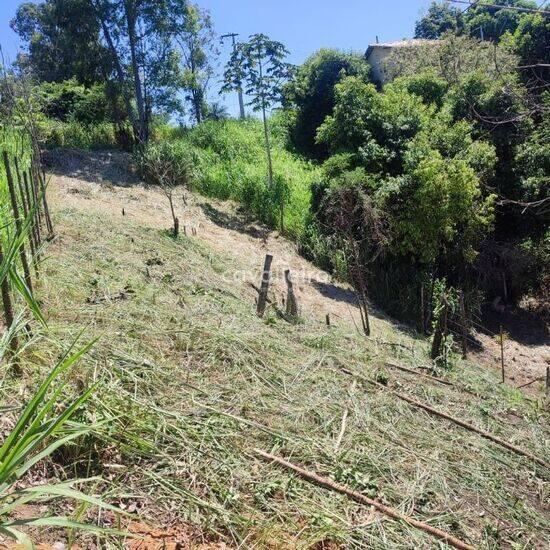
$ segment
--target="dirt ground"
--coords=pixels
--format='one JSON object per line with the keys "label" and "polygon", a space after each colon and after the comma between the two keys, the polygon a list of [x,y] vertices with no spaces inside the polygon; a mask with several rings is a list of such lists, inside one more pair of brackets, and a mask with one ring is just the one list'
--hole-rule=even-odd
{"label": "dirt ground", "polygon": [[[233,258],[246,269],[234,274],[234,283],[249,288],[253,300],[259,284],[265,253],[274,255],[270,298],[282,304],[287,291],[283,271],[290,268],[301,313],[324,323],[328,313],[332,323],[348,325],[353,331],[361,323],[354,294],[350,289],[331,280],[329,275],[299,256],[293,243],[246,216],[236,204],[202,197],[189,192],[177,191],[175,199],[181,230],[202,241],[227,258]],[[143,225],[159,229],[169,229],[172,223],[167,199],[159,189],[145,187],[133,171],[130,156],[120,152],[84,152],[76,151],[50,152],[45,158],[51,177],[49,188],[50,201],[58,208],[69,208],[108,211],[114,216],[127,216]],[[490,311],[482,323],[487,329],[473,333],[474,344],[470,357],[483,365],[500,370],[500,339],[495,335],[502,323],[505,333],[504,357],[507,383],[515,387],[524,386],[521,391],[536,395],[544,391],[546,369],[550,364],[550,341],[545,327],[532,318],[517,311],[507,311],[501,314]],[[374,326],[387,322],[387,318],[374,308]]]}

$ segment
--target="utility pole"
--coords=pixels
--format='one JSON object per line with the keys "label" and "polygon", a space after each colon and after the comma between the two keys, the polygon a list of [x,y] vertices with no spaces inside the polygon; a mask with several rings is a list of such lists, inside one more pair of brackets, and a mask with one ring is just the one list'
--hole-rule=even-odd
{"label": "utility pole", "polygon": [[[240,113],[240,118],[243,119],[245,118],[245,113],[243,95],[242,90],[239,86],[238,94]],[[238,33],[230,33],[221,36],[222,41],[225,38],[231,38],[232,40],[233,51],[236,52],[236,41],[235,39],[238,35]]]}

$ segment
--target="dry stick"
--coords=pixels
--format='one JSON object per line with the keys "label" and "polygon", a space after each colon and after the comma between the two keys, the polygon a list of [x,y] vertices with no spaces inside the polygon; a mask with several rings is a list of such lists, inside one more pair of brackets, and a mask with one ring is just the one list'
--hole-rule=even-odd
{"label": "dry stick", "polygon": [[[21,232],[21,224],[13,177],[10,166],[9,159],[7,152],[3,150],[3,157],[11,204],[15,222],[16,230],[19,235]],[[32,294],[32,284],[29,267],[27,261],[24,245],[21,242],[20,249],[20,254],[24,275],[26,285]]]}
{"label": "dry stick", "polygon": [[265,258],[259,295],[257,305],[257,316],[262,317],[264,313],[266,305],[269,286],[270,273],[273,257],[272,255],[267,254]]}
{"label": "dry stick", "polygon": [[301,477],[318,485],[345,495],[357,502],[361,504],[365,504],[373,507],[383,514],[396,520],[404,522],[427,533],[436,538],[452,546],[461,550],[474,550],[474,547],[446,532],[421,521],[412,518],[403,514],[397,510],[383,504],[345,486],[335,482],[328,478],[320,476],[313,472],[308,471],[288,461],[259,449],[254,449],[254,453],[266,460],[273,461],[282,466],[295,472]]}
{"label": "dry stick", "polygon": [[[5,322],[8,330],[12,327],[14,321],[14,317],[7,272],[1,284],[1,291]],[[14,357],[18,349],[18,342],[17,337],[13,335],[9,343],[10,354]],[[14,362],[14,369],[16,374],[20,374],[20,369],[18,363]],[[0,264],[4,262],[4,258],[1,244],[0,243]]]}
{"label": "dry stick", "polygon": [[377,382],[346,369],[342,367],[341,371],[349,375],[357,377],[375,386],[388,391],[400,399],[414,406],[422,409],[436,416],[443,418],[464,428],[476,433],[481,436],[515,453],[526,457],[542,466],[550,469],[550,464],[529,452],[522,449],[468,423],[439,411],[427,405],[389,388]]}
{"label": "dry stick", "polygon": [[54,232],[47,201],[46,192],[45,173],[40,171],[40,164],[37,158],[33,156],[33,159],[36,165],[36,170],[38,177],[38,181],[40,185],[40,190],[41,190],[44,213],[49,239],[53,238]]}
{"label": "dry stick", "polygon": [[31,166],[28,171],[29,175],[29,179],[31,186],[36,210],[38,231],[39,239],[41,243],[41,237],[42,217],[42,212],[40,203],[39,198],[39,193],[36,178],[33,167],[31,162]]}
{"label": "dry stick", "polygon": [[40,217],[40,209],[37,203],[36,199],[36,195],[34,185],[32,177],[31,169],[29,167],[28,174],[28,180],[27,178],[27,174],[28,173],[24,172],[24,180],[27,194],[29,198],[29,204],[32,204],[34,209],[33,229],[35,238],[37,255],[39,255],[39,248],[42,242],[41,237],[39,215]]}
{"label": "dry stick", "polygon": [[531,384],[535,383],[539,381],[543,381],[544,379],[544,377],[538,377],[528,382],[516,387],[516,389],[521,389],[531,385]]}
{"label": "dry stick", "polygon": [[[341,444],[345,431],[347,423],[347,419],[349,414],[349,405],[344,410],[342,418],[340,431],[337,439],[335,443],[334,450],[335,454],[337,452]],[[357,379],[354,379],[350,391],[350,395],[355,390]]]}

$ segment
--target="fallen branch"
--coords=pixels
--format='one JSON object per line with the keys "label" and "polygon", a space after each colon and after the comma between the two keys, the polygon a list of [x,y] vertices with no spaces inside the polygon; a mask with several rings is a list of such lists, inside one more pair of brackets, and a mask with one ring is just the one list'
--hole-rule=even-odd
{"label": "fallen branch", "polygon": [[401,513],[397,510],[350,489],[345,486],[335,482],[330,479],[317,475],[281,458],[258,449],[254,449],[255,453],[266,460],[273,461],[286,468],[292,470],[308,481],[311,481],[318,485],[345,495],[357,502],[371,506],[380,512],[396,520],[404,522],[423,531],[440,540],[452,546],[461,550],[473,550],[474,547],[446,532],[421,521],[412,518]]}
{"label": "fallen branch", "polygon": [[538,457],[527,451],[497,437],[468,423],[432,408],[427,405],[383,385],[366,377],[361,376],[347,369],[342,368],[341,371],[349,375],[358,377],[375,386],[388,391],[400,399],[414,406],[422,409],[431,414],[445,419],[479,435],[515,453],[523,456],[533,461],[546,468],[550,469],[550,464]]}
{"label": "fallen branch", "polygon": [[532,380],[517,387],[516,389],[520,389],[528,386],[536,382],[543,381],[545,380],[545,377],[539,377],[537,378]]}
{"label": "fallen branch", "polygon": [[398,369],[411,374],[417,375],[442,384],[449,386],[455,386],[452,382],[441,378],[426,374],[397,364],[386,362],[385,365],[389,367]]}

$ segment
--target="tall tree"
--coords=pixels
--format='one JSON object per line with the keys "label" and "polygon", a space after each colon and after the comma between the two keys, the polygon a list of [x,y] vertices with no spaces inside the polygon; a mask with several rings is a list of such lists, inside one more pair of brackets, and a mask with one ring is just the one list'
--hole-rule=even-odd
{"label": "tall tree", "polygon": [[457,32],[462,30],[464,24],[461,10],[452,6],[447,2],[432,2],[424,16],[415,23],[415,38],[426,39],[438,39],[446,32],[450,31]]}
{"label": "tall tree", "polygon": [[37,4],[28,2],[20,5],[15,16],[10,23],[11,28],[20,36],[25,48],[24,52],[18,56],[18,65],[40,81],[59,82],[73,78],[86,86],[103,81],[108,62],[106,49],[100,44],[100,28],[89,0],[47,0],[43,3]]}
{"label": "tall tree", "polygon": [[181,81],[181,76],[178,66],[178,56],[173,47],[173,29],[170,23],[172,14],[184,11],[187,5],[187,0],[89,0],[94,8],[95,16],[101,27],[103,37],[110,54],[116,78],[123,96],[128,116],[134,129],[134,135],[137,142],[143,144],[148,141],[150,130],[151,116],[155,108],[166,111],[175,111],[178,107],[177,94]]}
{"label": "tall tree", "polygon": [[210,14],[195,4],[188,4],[183,12],[174,14],[173,23],[174,39],[178,46],[181,54],[182,72],[182,85],[186,95],[186,99],[191,105],[193,119],[197,124],[201,123],[207,113],[207,104],[206,100],[208,87],[214,72],[212,60],[218,53],[215,44],[215,34]]}
{"label": "tall tree", "polygon": [[238,44],[232,54],[225,71],[222,92],[228,92],[240,89],[244,83],[246,93],[250,99],[249,103],[255,112],[261,112],[264,129],[265,146],[268,168],[268,181],[271,188],[273,184],[273,168],[267,115],[267,111],[281,102],[283,95],[283,86],[291,77],[294,68],[284,60],[290,54],[282,43],[272,40],[264,34],[255,34],[250,36],[248,42]]}
{"label": "tall tree", "polygon": [[321,49],[308,58],[301,66],[297,68],[294,80],[285,86],[285,107],[295,108],[295,117],[291,131],[292,142],[299,152],[322,160],[328,156],[328,149],[324,144],[316,143],[316,136],[317,130],[327,116],[332,114],[335,102],[335,85],[347,76],[359,76],[366,82],[368,81],[369,67],[363,55],[343,52],[331,49]]}

